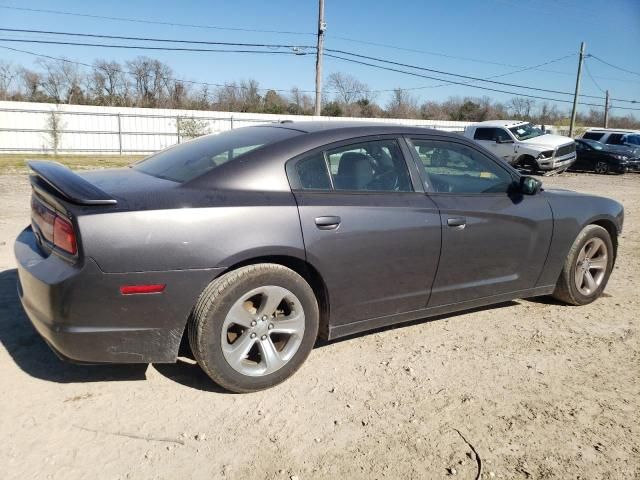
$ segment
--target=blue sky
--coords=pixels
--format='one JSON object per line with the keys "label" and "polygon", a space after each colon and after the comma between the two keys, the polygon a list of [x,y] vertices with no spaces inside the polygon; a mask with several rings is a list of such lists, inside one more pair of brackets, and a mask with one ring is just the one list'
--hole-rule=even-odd
{"label": "blue sky", "polygon": [[[523,1],[519,0],[346,1],[326,0],[327,48],[341,49],[446,71],[481,77],[504,74],[519,68],[448,57],[436,54],[521,66],[532,66],[578,52],[580,41],[586,41],[587,52],[629,70],[640,72],[640,0],[553,0]],[[92,2],[72,0],[47,1],[27,0],[20,2],[0,0],[0,5],[134,18],[177,23],[200,24],[251,29],[308,32],[312,35],[299,35],[193,28],[104,20],[0,8],[0,27],[204,40],[298,44],[314,44],[317,18],[316,0],[222,1],[126,1]],[[254,77],[263,88],[287,89],[295,85],[304,90],[314,90],[314,57],[216,53],[153,52],[70,46],[57,46],[0,42],[4,45],[89,63],[98,57],[123,61],[139,55],[153,56],[170,64],[179,78],[218,83]],[[589,58],[586,65],[600,87],[584,72],[582,93],[602,96],[600,89],[610,89],[613,98],[640,99],[640,76],[616,70]],[[442,83],[325,58],[325,74],[338,71],[350,73],[364,81],[374,90],[423,87]],[[554,72],[531,70],[501,77],[497,80],[563,91],[573,91],[578,55],[541,67]],[[450,96],[487,96],[504,101],[512,96],[449,84],[443,87],[418,89],[411,92],[420,100],[442,100]],[[0,49],[0,58],[25,65],[33,65],[34,57]],[[393,45],[423,52],[415,52],[348,41],[337,37]],[[45,38],[37,35],[0,32],[2,38]],[[379,92],[377,100],[384,105],[389,93]],[[559,104],[566,111],[571,105]]]}

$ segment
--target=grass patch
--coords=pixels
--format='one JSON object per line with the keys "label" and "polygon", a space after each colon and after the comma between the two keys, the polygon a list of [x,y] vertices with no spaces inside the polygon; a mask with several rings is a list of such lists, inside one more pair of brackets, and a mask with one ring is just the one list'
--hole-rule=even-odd
{"label": "grass patch", "polygon": [[130,164],[146,156],[126,155],[61,155],[31,154],[0,154],[0,174],[15,173],[23,173],[28,171],[26,160],[44,160],[55,161],[67,166],[72,169],[92,169],[122,167]]}

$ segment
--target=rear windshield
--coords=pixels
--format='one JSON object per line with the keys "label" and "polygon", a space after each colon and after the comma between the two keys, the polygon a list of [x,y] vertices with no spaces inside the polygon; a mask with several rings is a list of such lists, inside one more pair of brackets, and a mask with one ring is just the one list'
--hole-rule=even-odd
{"label": "rear windshield", "polygon": [[182,183],[202,175],[225,163],[239,158],[251,151],[270,144],[299,135],[301,132],[285,128],[267,127],[245,127],[199,138],[157,153],[133,165],[133,168],[149,175]]}

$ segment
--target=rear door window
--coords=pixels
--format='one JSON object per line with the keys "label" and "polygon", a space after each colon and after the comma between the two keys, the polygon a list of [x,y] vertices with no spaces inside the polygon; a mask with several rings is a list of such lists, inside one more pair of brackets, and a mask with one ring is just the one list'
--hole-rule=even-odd
{"label": "rear door window", "polygon": [[496,128],[477,128],[474,135],[474,139],[477,140],[495,141],[496,137]]}
{"label": "rear door window", "polygon": [[360,191],[385,191],[408,192],[413,190],[405,159],[401,152],[398,142],[394,140],[381,140],[365,142],[337,148],[326,152],[326,156],[334,187],[337,190]]}
{"label": "rear door window", "polygon": [[583,136],[583,138],[591,140],[595,140],[597,141],[601,139],[603,137],[604,133],[596,132],[586,132]]}

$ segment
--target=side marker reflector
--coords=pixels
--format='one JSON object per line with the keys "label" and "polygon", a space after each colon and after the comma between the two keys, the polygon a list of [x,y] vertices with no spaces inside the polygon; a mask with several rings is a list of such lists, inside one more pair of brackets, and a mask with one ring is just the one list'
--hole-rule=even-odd
{"label": "side marker reflector", "polygon": [[141,294],[147,294],[162,293],[165,289],[167,284],[150,284],[146,285],[124,285],[120,287],[120,292],[122,295]]}

